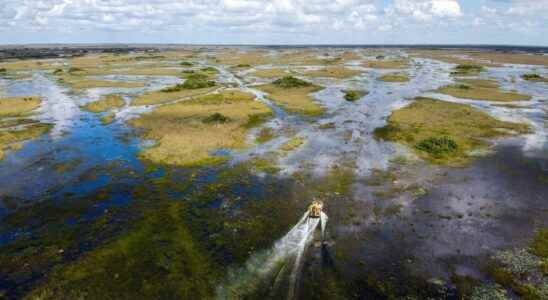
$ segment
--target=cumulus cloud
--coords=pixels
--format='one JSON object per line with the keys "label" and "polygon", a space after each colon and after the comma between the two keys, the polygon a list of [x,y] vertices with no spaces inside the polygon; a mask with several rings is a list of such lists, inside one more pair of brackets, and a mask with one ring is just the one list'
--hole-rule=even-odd
{"label": "cumulus cloud", "polygon": [[420,31],[428,32],[438,28],[452,28],[496,26],[537,26],[540,30],[548,15],[548,0],[484,0],[481,7],[471,11],[466,5],[478,0],[393,0],[388,2],[380,0],[0,0],[0,42],[7,42],[2,36],[24,35],[28,33],[60,33],[79,36],[79,32],[103,33],[126,32],[135,35],[146,33],[160,35],[168,33],[174,36],[188,36],[196,32],[209,34],[214,38],[221,39],[228,34],[263,36],[273,35],[294,37],[299,34],[312,38],[325,34],[335,38],[334,32],[346,32],[350,38],[357,37],[362,33],[385,35],[389,33],[402,34],[412,28],[418,28],[416,34],[420,36]]}

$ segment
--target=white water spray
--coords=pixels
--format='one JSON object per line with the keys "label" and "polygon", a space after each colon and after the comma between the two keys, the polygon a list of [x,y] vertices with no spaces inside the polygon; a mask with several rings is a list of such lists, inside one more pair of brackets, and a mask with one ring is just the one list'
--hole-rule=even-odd
{"label": "white water spray", "polygon": [[322,239],[324,238],[325,226],[328,217],[322,212],[319,218],[310,218],[308,210],[298,222],[286,235],[276,242],[271,249],[252,255],[246,263],[245,267],[235,270],[229,271],[226,284],[218,289],[217,294],[217,299],[239,299],[246,295],[255,291],[268,280],[272,280],[270,287],[276,290],[281,283],[281,277],[289,270],[289,286],[287,299],[293,299],[297,292],[297,288],[300,274],[302,267],[304,255],[308,246],[312,240],[313,234],[321,221]]}

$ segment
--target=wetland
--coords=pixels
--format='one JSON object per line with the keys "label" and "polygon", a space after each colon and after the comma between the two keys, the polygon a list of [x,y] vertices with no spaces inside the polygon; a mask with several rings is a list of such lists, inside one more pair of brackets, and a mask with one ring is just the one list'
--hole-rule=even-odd
{"label": "wetland", "polygon": [[[486,299],[548,299],[548,55],[523,51],[498,51],[494,49],[443,49],[339,47],[274,47],[182,46],[150,50],[100,51],[47,58],[6,58],[0,61],[0,299]],[[313,200],[322,200],[325,218],[310,218],[306,211]]]}

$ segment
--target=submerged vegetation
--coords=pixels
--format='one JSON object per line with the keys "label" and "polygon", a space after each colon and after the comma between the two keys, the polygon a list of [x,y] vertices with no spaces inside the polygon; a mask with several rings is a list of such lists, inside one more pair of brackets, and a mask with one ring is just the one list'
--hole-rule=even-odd
{"label": "submerged vegetation", "polygon": [[[393,112],[388,120],[388,124],[384,127],[378,128],[375,132],[376,137],[405,144],[409,146],[420,156],[433,162],[437,163],[454,165],[466,162],[470,159],[468,153],[475,149],[488,147],[484,139],[500,137],[513,133],[517,134],[528,132],[528,125],[500,121],[467,105],[451,103],[433,99],[423,98],[418,98],[408,106]],[[461,121],[465,118],[466,122]]]}
{"label": "submerged vegetation", "polygon": [[[211,156],[210,152],[219,149],[240,149],[246,146],[246,137],[248,132],[250,120],[256,118],[264,119],[264,115],[272,113],[266,105],[254,100],[254,96],[237,90],[228,90],[221,93],[207,95],[174,104],[165,105],[152,112],[143,115],[139,118],[131,121],[134,126],[145,129],[145,138],[157,140],[157,146],[144,150],[142,155],[145,159],[158,163],[165,163],[186,166],[191,166],[208,162],[210,163],[223,161],[225,157]],[[253,122],[256,126],[260,122]]]}

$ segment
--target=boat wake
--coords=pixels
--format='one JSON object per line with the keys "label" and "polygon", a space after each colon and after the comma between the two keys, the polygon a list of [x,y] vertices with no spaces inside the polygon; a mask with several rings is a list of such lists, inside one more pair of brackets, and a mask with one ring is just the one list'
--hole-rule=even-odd
{"label": "boat wake", "polygon": [[236,270],[230,270],[226,279],[226,283],[217,289],[217,299],[240,299],[258,293],[267,296],[279,298],[284,296],[279,294],[281,285],[288,285],[286,299],[293,299],[298,293],[298,286],[300,274],[302,267],[305,253],[307,248],[313,239],[314,232],[321,221],[322,239],[323,239],[327,217],[322,211],[319,219],[310,217],[310,212],[306,212],[295,226],[283,237],[276,242],[272,248],[253,255],[249,258],[244,267]]}

